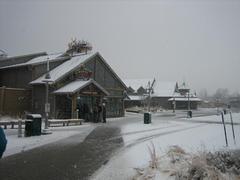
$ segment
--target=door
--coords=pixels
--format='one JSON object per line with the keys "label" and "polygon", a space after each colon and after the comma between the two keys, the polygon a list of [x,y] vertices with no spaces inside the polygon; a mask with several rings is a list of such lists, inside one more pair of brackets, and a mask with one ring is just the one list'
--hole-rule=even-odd
{"label": "door", "polygon": [[84,120],[87,121],[95,122],[97,117],[97,113],[96,109],[100,102],[101,98],[98,96],[78,96],[77,101],[77,107],[79,114],[79,118]]}

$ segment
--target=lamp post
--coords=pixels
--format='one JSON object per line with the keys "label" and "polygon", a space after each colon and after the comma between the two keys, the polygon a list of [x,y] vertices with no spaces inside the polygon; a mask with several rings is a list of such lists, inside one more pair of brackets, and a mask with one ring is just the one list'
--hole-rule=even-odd
{"label": "lamp post", "polygon": [[43,134],[50,134],[51,132],[48,127],[48,116],[50,112],[49,94],[49,83],[53,82],[49,73],[49,58],[47,61],[47,72],[45,76],[45,79],[42,81],[45,82],[46,88],[45,106],[45,126],[43,130]]}
{"label": "lamp post", "polygon": [[172,103],[173,113],[175,113],[176,105],[175,93],[175,89],[172,96],[173,100]]}
{"label": "lamp post", "polygon": [[176,106],[175,95],[173,98],[173,103],[172,101],[173,107],[173,113],[175,113]]}

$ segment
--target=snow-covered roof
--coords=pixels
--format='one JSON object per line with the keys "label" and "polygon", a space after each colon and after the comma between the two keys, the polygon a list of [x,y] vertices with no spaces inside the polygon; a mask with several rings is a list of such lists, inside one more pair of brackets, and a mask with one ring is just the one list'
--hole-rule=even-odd
{"label": "snow-covered roof", "polygon": [[[80,65],[91,57],[95,55],[97,53],[90,53],[88,54],[84,54],[77,56],[72,57],[71,59],[63,63],[50,71],[49,73],[54,84],[57,80],[58,80],[65,76],[67,74],[73,71],[80,66]],[[35,80],[29,83],[32,84],[41,84],[45,83],[43,81],[45,78],[45,74]]]}
{"label": "snow-covered roof", "polygon": [[176,82],[170,82],[156,81],[153,89],[154,93],[150,96],[155,97],[172,97],[174,95],[176,84]]}
{"label": "snow-covered roof", "polygon": [[[176,86],[176,82],[168,82],[160,81],[156,80],[154,84],[153,89],[154,93],[150,96],[155,97],[172,97],[174,93]],[[151,78],[147,79],[125,79],[124,81],[127,87],[130,87],[135,90],[135,92],[141,87],[146,88],[148,87],[148,83],[150,80],[150,85],[153,82],[154,78],[150,79]]]}
{"label": "snow-covered roof", "polygon": [[55,54],[51,54],[37,57],[30,60],[24,63],[15,64],[13,65],[5,66],[1,68],[0,69],[5,69],[9,68],[18,67],[30,65],[37,65],[39,64],[46,63],[48,60],[49,62],[56,61],[66,58],[67,57],[63,57],[63,53],[57,53]]}
{"label": "snow-covered roof", "polygon": [[152,83],[154,78],[150,79],[152,78],[147,79],[147,78],[143,79],[125,79],[124,82],[128,88],[131,87],[136,93],[137,91],[140,87],[147,88],[149,80],[151,84]]}
{"label": "snow-covered roof", "polygon": [[129,97],[129,100],[138,101],[140,101],[146,99],[146,96],[132,95],[127,96]]}
{"label": "snow-covered roof", "polygon": [[[167,101],[175,101],[173,100],[178,101],[188,101],[188,97],[174,97],[176,98],[171,98]],[[197,101],[198,102],[202,100],[196,97],[189,97],[189,101]]]}
{"label": "snow-covered roof", "polygon": [[0,60],[6,59],[8,55],[7,54],[6,52],[0,49]]}
{"label": "snow-covered roof", "polygon": [[78,91],[79,91],[85,87],[91,84],[93,84],[97,87],[104,93],[107,95],[109,95],[109,93],[100,85],[95,81],[91,79],[86,81],[82,80],[76,80],[66,85],[55,91],[53,92],[56,94],[72,94],[77,92]]}

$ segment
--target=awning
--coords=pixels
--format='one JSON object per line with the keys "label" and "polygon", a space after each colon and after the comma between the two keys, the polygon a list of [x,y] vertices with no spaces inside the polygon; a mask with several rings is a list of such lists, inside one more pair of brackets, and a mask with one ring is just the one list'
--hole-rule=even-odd
{"label": "awning", "polygon": [[55,94],[73,94],[92,84],[95,86],[102,92],[106,95],[109,95],[109,93],[100,85],[95,81],[92,79],[86,81],[82,80],[76,80],[68,84],[53,92]]}

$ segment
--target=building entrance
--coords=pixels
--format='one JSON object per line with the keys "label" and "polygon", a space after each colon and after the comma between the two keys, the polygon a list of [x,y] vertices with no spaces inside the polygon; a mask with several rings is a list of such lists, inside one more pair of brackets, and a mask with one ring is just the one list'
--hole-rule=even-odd
{"label": "building entrance", "polygon": [[100,121],[101,107],[101,97],[97,96],[78,96],[77,100],[78,118],[83,119],[86,121],[94,122],[98,122]]}

